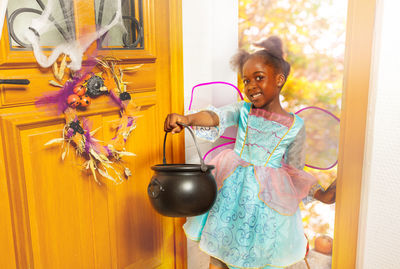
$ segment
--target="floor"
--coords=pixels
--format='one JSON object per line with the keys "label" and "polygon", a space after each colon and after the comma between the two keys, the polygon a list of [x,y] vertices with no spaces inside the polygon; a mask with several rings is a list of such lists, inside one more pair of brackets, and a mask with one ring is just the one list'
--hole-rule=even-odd
{"label": "floor", "polygon": [[[198,243],[188,239],[187,245],[188,249],[188,269],[209,269],[209,256],[203,252],[198,248]],[[330,269],[331,267],[332,257],[330,256],[319,253],[313,250],[310,250],[307,259],[310,269]],[[298,263],[285,269],[308,269],[306,263],[302,261]]]}
{"label": "floor", "polygon": [[[310,250],[307,257],[307,261],[309,265],[310,269],[329,269],[331,268],[332,260],[332,256],[328,255],[322,254],[313,250]],[[306,263],[303,261],[298,263],[287,268],[285,269],[308,269]]]}
{"label": "floor", "polygon": [[198,243],[191,240],[187,240],[188,256],[188,269],[208,269],[209,267],[209,256],[200,250],[198,246]]}

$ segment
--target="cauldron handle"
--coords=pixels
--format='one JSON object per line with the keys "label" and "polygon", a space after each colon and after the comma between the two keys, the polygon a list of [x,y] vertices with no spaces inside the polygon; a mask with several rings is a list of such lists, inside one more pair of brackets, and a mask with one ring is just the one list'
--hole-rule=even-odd
{"label": "cauldron handle", "polygon": [[[188,129],[194,141],[200,160],[201,165],[200,168],[202,172],[206,172],[207,170],[207,165],[205,164],[200,151],[196,138],[193,132],[189,126],[185,124],[181,123],[179,123],[179,124]],[[165,147],[167,135],[169,133],[165,132],[165,134],[163,146],[163,164],[166,164],[165,151]]]}

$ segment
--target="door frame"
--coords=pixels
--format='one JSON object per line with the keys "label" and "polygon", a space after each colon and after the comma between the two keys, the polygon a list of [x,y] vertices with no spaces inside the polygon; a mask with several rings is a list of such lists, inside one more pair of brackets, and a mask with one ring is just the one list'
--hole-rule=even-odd
{"label": "door frame", "polygon": [[[356,268],[356,262],[361,192],[364,158],[368,100],[369,92],[375,17],[376,0],[348,0],[346,39],[345,63],[340,131],[340,136],[335,221],[334,241],[332,263],[332,269],[347,268]],[[173,0],[169,2],[170,14],[170,24],[171,82],[171,89],[176,89],[171,92],[171,111],[178,111],[183,112],[183,67],[182,44],[182,0]],[[175,219],[175,249],[176,261],[175,268],[187,268],[186,238],[182,230],[183,219]],[[173,136],[172,144],[174,149],[172,158],[174,162],[184,162],[184,135]]]}
{"label": "door frame", "polygon": [[[171,90],[171,111],[175,111],[182,114],[184,113],[184,94],[183,71],[183,44],[182,21],[182,0],[169,0],[169,10],[170,50]],[[182,227],[185,221],[185,218],[174,218],[174,237],[175,269],[187,269],[187,243],[185,234]],[[178,135],[171,136],[173,152],[172,150],[172,163],[185,163],[185,153],[184,132]]]}
{"label": "door frame", "polygon": [[369,92],[375,17],[376,0],[348,0],[345,63],[340,130],[340,135],[336,205],[332,268],[356,268],[360,204],[364,159],[368,101]]}

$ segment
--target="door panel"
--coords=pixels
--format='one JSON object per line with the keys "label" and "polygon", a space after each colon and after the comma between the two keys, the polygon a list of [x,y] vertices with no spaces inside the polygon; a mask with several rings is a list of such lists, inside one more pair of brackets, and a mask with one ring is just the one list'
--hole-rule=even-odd
{"label": "door panel", "polygon": [[[14,246],[13,229],[11,213],[11,208],[10,201],[8,193],[8,185],[6,179],[6,167],[5,160],[0,157],[0,243],[0,253],[5,253],[7,256],[0,255],[0,268],[15,268],[16,264]],[[2,141],[2,128],[0,124],[0,141]],[[0,152],[3,153],[3,143],[0,142]]]}
{"label": "door panel", "polygon": [[[157,137],[156,124],[147,124],[150,122],[157,122],[156,104],[150,100],[143,98],[146,105],[142,105],[138,114],[137,127],[133,132],[127,144],[126,150],[135,153],[135,157],[126,158],[126,163],[132,172],[132,176],[120,185],[112,185],[109,192],[110,198],[113,201],[111,210],[115,221],[115,237],[119,268],[155,268],[163,264],[162,268],[173,268],[173,260],[169,261],[165,253],[168,249],[162,249],[165,242],[165,235],[174,228],[169,224],[171,220],[163,221],[162,217],[154,212],[147,197],[147,186],[152,175],[151,166],[155,164],[154,161],[161,158],[159,145],[162,138]],[[105,134],[105,140],[111,139],[113,135],[111,126],[118,119],[118,115],[108,115],[103,117],[103,127]],[[145,265],[155,267],[141,267]],[[168,255],[174,256],[173,252]]]}
{"label": "door panel", "polygon": [[[59,90],[47,84],[53,77],[51,69],[38,68],[31,51],[17,51],[9,49],[7,28],[0,43],[0,78],[26,78],[32,82],[27,86],[0,85],[0,260],[0,268],[166,268],[186,268],[185,243],[180,220],[162,217],[152,209],[147,196],[147,186],[152,175],[151,166],[162,161],[163,119],[169,111],[181,111],[184,103],[180,101],[182,81],[179,39],[174,31],[181,27],[170,23],[178,19],[170,17],[170,8],[180,8],[180,1],[144,0],[143,5],[143,14],[145,41],[143,50],[126,51],[101,50],[99,54],[121,58],[120,67],[143,64],[138,71],[124,74],[124,81],[130,82],[127,89],[137,105],[141,107],[138,113],[137,127],[131,134],[126,145],[126,150],[135,153],[135,157],[124,157],[123,162],[132,172],[132,176],[117,185],[98,175],[102,185],[97,184],[92,175],[83,166],[86,158],[76,155],[73,147],[69,145],[69,154],[61,161],[61,145],[45,146],[45,142],[61,137],[65,121],[62,115],[52,115],[34,106],[34,100],[45,92]],[[79,117],[86,117],[93,124],[92,128],[101,127],[94,137],[102,141],[108,141],[116,134],[113,125],[119,121],[119,110],[106,95],[95,99],[87,110],[78,113]],[[183,136],[168,140],[167,156],[169,160],[180,162],[183,158]],[[86,13],[76,15],[77,35],[81,33],[80,27],[91,17]],[[116,162],[116,169],[123,168]],[[172,155],[171,147],[176,147]]]}

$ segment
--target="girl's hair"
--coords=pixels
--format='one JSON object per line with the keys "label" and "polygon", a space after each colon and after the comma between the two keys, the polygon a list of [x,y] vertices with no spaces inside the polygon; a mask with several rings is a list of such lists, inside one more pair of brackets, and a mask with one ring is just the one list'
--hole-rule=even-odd
{"label": "girl's hair", "polygon": [[248,51],[241,50],[236,54],[232,58],[231,63],[234,69],[237,69],[243,76],[243,67],[246,61],[251,58],[256,56],[264,59],[266,65],[272,66],[277,72],[281,72],[285,77],[286,80],[290,72],[290,64],[284,60],[283,55],[282,40],[276,36],[272,36],[254,45],[263,49],[252,53],[246,52]]}

